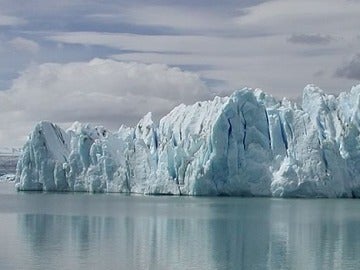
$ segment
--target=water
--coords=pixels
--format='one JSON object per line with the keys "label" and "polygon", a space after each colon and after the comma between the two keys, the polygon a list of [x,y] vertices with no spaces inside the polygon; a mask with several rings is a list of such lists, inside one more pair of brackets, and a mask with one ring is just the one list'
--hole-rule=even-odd
{"label": "water", "polygon": [[213,198],[129,196],[119,194],[25,193],[16,193],[10,184],[1,183],[0,188],[0,269],[137,269],[299,269],[360,269],[360,200],[324,199],[311,200],[255,198]]}

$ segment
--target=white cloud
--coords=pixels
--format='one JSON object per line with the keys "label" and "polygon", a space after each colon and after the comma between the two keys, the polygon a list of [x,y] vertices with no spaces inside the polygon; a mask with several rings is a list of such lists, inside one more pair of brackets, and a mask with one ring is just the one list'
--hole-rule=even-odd
{"label": "white cloud", "polygon": [[337,91],[346,83],[346,88],[350,87],[352,82],[331,78],[314,78],[313,74],[324,66],[336,68],[344,56],[349,52],[349,48],[338,41],[327,45],[328,50],[315,51],[311,48],[301,48],[287,42],[288,35],[245,38],[200,36],[160,36],[113,33],[79,32],[73,33],[60,33],[50,36],[49,39],[70,44],[100,45],[127,50],[137,51],[137,53],[126,53],[112,56],[123,61],[133,61],[164,63],[174,65],[208,65],[210,69],[198,71],[206,78],[225,81],[226,85],[230,90],[246,86],[263,88],[276,96],[284,95],[291,97],[300,95],[303,87],[308,83],[319,83],[322,87],[331,91]]}
{"label": "white cloud", "polygon": [[242,49],[237,46],[242,39],[236,38],[225,38],[208,36],[186,35],[146,35],[122,33],[87,32],[64,32],[62,33],[56,33],[48,36],[47,39],[58,42],[71,44],[94,45],[106,46],[112,48],[126,50],[132,50],[150,52],[171,52],[176,53],[180,52],[185,53],[202,53],[207,54],[218,53],[224,53],[226,49],[228,54],[238,52]]}
{"label": "white cloud", "polygon": [[[222,80],[226,80],[227,84],[226,86],[233,89],[245,86],[245,85],[257,87],[258,85],[250,78],[241,75],[254,69],[253,77],[257,77],[259,73],[268,69],[272,63],[268,62],[269,56],[275,56],[278,62],[282,57],[291,55],[297,49],[292,46],[288,46],[285,36],[280,38],[272,36],[247,38],[202,36],[190,35],[175,36],[167,35],[143,35],[116,33],[76,32],[70,33],[60,33],[49,36],[48,39],[67,44],[98,45],[106,46],[119,49],[142,52],[130,55],[128,54],[115,56],[116,59],[146,62],[164,63],[174,65],[208,65],[211,70],[216,70],[220,71],[216,77],[212,77],[209,79]],[[231,74],[238,73],[229,80],[229,76],[224,76],[220,72],[230,69],[234,72]],[[251,63],[251,66],[247,66],[246,63]]]}
{"label": "white cloud", "polygon": [[236,21],[228,14],[223,14],[203,7],[200,9],[187,6],[147,5],[143,4],[144,5],[133,6],[122,8],[120,12],[113,14],[109,13],[105,14],[92,14],[87,17],[92,19],[92,20],[104,23],[124,22],[135,25],[172,28],[178,31],[196,31],[200,30],[206,32],[223,30],[227,31],[232,30],[236,27]]}
{"label": "white cloud", "polygon": [[24,24],[26,23],[26,20],[13,16],[1,15],[0,13],[0,26],[12,26]]}
{"label": "white cloud", "polygon": [[239,27],[246,27],[253,29],[260,28],[275,34],[284,33],[291,34],[292,32],[311,33],[315,32],[325,34],[340,34],[345,36],[354,34],[354,30],[359,22],[358,18],[360,11],[360,2],[352,1],[324,0],[305,0],[301,1],[295,0],[276,0],[274,1],[269,1],[253,7],[247,8],[247,16],[239,17],[238,22]]}
{"label": "white cloud", "polygon": [[289,42],[296,44],[315,45],[326,45],[333,41],[334,39],[333,37],[329,35],[313,34],[293,34],[286,40]]}
{"label": "white cloud", "polygon": [[[231,89],[247,86],[264,88],[275,96],[285,95],[292,97],[300,95],[302,87],[309,82],[316,83],[332,92],[337,92],[352,85],[354,81],[347,78],[335,78],[331,75],[319,77],[313,75],[320,70],[324,70],[324,74],[333,74],[340,64],[351,55],[357,54],[359,46],[356,37],[359,23],[360,3],[352,1],[322,0],[316,1],[274,0],[246,8],[240,8],[236,12],[236,5],[233,6],[234,11],[228,14],[240,14],[236,17],[225,17],[226,13],[204,8],[200,9],[182,8],[171,6],[155,6],[139,5],[123,11],[119,16],[121,21],[125,21],[132,25],[137,24],[155,27],[172,27],[182,35],[167,35],[91,32],[60,32],[48,35],[47,39],[57,42],[90,46],[94,45],[120,50],[118,54],[114,58],[123,61],[131,60],[150,63],[154,62],[175,65],[186,65],[202,66],[198,73],[206,78],[224,81],[223,87]],[[319,37],[331,37],[331,42],[318,42],[316,46],[305,46],[288,42],[289,36],[313,37],[314,33]],[[99,15],[97,19],[112,21],[115,17],[108,14]],[[191,19],[181,19],[184,9],[188,10]],[[217,31],[223,31],[225,35],[220,35]],[[120,51],[136,51],[132,53]],[[195,23],[191,24],[193,18]]]}
{"label": "white cloud", "polygon": [[[297,97],[306,83],[315,83],[331,93],[348,89],[355,81],[349,71],[340,78],[334,76],[334,72],[359,52],[358,30],[359,26],[360,1],[320,0],[288,0],[256,1],[221,2],[215,7],[206,6],[204,1],[194,4],[189,1],[178,3],[163,1],[155,1],[159,6],[153,6],[145,1],[114,3],[99,3],[88,0],[85,8],[83,0],[61,1],[55,6],[36,0],[36,13],[29,8],[35,3],[25,3],[20,6],[6,0],[13,9],[1,9],[9,14],[22,14],[18,17],[0,16],[0,25],[18,25],[26,22],[19,17],[36,18],[35,23],[27,25],[20,33],[19,27],[4,27],[5,31],[0,36],[0,55],[3,60],[0,66],[3,82],[35,59],[34,55],[18,53],[20,49],[36,52],[36,60],[47,62],[73,62],[68,64],[45,64],[29,68],[16,80],[11,88],[0,96],[0,118],[2,126],[18,130],[41,118],[65,122],[76,120],[104,122],[114,126],[123,121],[138,118],[148,110],[155,111],[158,115],[181,101],[192,101],[207,96],[204,84],[198,77],[224,81],[222,93],[246,86],[262,88],[276,96]],[[124,61],[143,62],[147,65],[100,60],[84,63],[74,62],[99,56]],[[41,42],[42,51],[35,45],[23,40],[8,41],[13,37],[25,34],[27,38]],[[197,75],[150,63],[159,63],[171,65],[182,65],[184,69],[195,70]],[[186,100],[187,92],[180,89],[199,89]],[[17,139],[18,131],[7,131],[0,140],[12,132]],[[52,17],[61,18],[52,22],[47,21]],[[171,35],[160,35],[156,33],[171,33]],[[53,32],[48,29],[56,29],[61,32]],[[170,89],[169,93],[160,89]]]}
{"label": "white cloud", "polygon": [[32,53],[36,53],[38,52],[40,47],[38,43],[32,40],[21,37],[16,37],[9,42],[12,47],[19,51],[26,51]]}
{"label": "white cloud", "polygon": [[78,120],[82,121],[108,124],[113,128],[117,128],[123,123],[136,121],[150,110],[157,116],[163,115],[180,103],[190,103],[212,97],[207,88],[197,75],[189,72],[184,72],[177,68],[171,68],[165,65],[155,64],[149,65],[132,62],[128,63],[111,60],[95,59],[89,62],[77,62],[65,64],[48,63],[30,67],[17,78],[9,90],[0,92],[0,122],[5,124],[0,127],[0,138],[4,146],[8,142],[23,143],[23,135],[28,133],[31,125],[40,120],[46,119],[60,123],[66,123]]}

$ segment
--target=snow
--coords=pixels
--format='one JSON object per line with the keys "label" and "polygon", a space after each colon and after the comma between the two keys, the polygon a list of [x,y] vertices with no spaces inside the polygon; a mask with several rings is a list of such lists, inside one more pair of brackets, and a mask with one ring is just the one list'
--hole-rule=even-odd
{"label": "snow", "polygon": [[4,152],[0,153],[0,176],[7,174],[15,174],[16,170],[16,165],[18,161],[19,155],[15,155],[17,154],[15,152],[14,155],[12,151],[8,152],[2,151]]}
{"label": "snow", "polygon": [[0,176],[0,182],[11,182],[15,181],[16,177],[16,175],[14,174],[7,174]]}
{"label": "snow", "polygon": [[111,132],[103,127],[93,127],[88,124],[75,123],[66,131],[49,122],[40,122],[35,128],[24,147],[17,167],[16,184],[19,190],[118,192],[150,194],[253,196],[298,197],[360,197],[360,113],[360,85],[338,96],[328,95],[314,85],[307,85],[303,93],[303,101],[301,106],[286,99],[279,101],[259,89],[254,90],[247,88],[235,92],[229,97],[217,97],[211,101],[198,102],[190,106],[178,105],[156,125],[149,112],[134,128],[122,126],[117,132]]}
{"label": "snow", "polygon": [[19,156],[21,152],[21,150],[17,148],[4,147],[0,147],[0,156]]}

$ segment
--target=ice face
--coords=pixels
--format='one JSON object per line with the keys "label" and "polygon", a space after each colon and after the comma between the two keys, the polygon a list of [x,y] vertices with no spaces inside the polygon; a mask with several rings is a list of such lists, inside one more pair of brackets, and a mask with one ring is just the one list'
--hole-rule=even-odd
{"label": "ice face", "polygon": [[360,113],[360,86],[355,87],[349,92],[341,94],[337,97],[325,94],[322,90],[313,85],[308,85],[303,91],[303,102],[301,107],[288,100],[277,101],[271,96],[260,90],[245,89],[235,92],[229,97],[216,97],[213,101],[198,102],[190,106],[180,105],[160,120],[158,125],[153,122],[150,112],[133,128],[123,127],[113,133],[104,128],[76,123],[66,132],[50,122],[40,122],[35,128],[24,147],[17,169],[16,182],[19,190],[45,190],[141,193],[145,194],[232,195],[294,197],[360,197]]}

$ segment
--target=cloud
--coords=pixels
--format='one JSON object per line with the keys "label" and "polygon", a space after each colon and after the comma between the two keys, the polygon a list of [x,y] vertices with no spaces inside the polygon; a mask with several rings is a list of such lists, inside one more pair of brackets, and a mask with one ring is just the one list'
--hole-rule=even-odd
{"label": "cloud", "polygon": [[[43,39],[42,46],[49,44],[63,44],[63,52],[87,51],[95,56],[108,58],[116,54],[114,58],[123,61],[134,61],[150,63],[162,63],[170,65],[180,65],[184,68],[201,67],[196,72],[206,79],[224,82],[223,88],[233,89],[248,86],[265,88],[273,94],[278,96],[287,92],[287,96],[298,95],[303,85],[313,79],[313,74],[325,65],[333,69],[348,54],[353,54],[358,47],[354,40],[354,34],[358,27],[358,15],[360,11],[360,5],[356,3],[347,3],[335,0],[303,1],[293,1],[276,0],[263,2],[259,1],[235,1],[217,4],[215,8],[206,1],[196,2],[195,6],[189,1],[176,2],[162,1],[137,1],[122,5],[88,7],[80,14],[84,16],[72,16],[76,19],[58,31],[42,32],[37,37]],[[319,46],[294,46],[285,40],[300,28],[303,33],[327,33],[332,37],[337,37],[336,42],[328,42],[325,50]],[[336,80],[326,75],[317,78],[324,88],[330,88],[332,92],[341,87],[345,80]],[[74,59],[80,61],[91,57],[73,53]],[[55,59],[49,61],[75,61],[71,59],[62,60]],[[164,30],[164,26],[173,29],[173,31]]]}
{"label": "cloud", "polygon": [[24,24],[26,23],[26,20],[22,19],[17,17],[4,15],[0,15],[0,26],[14,26]]}
{"label": "cloud", "polygon": [[[114,1],[66,0],[53,3],[39,0],[25,1],[20,5],[11,0],[2,0],[0,4],[1,13],[14,15],[10,21],[8,17],[0,17],[0,25],[12,25],[12,27],[1,27],[0,40],[0,90],[10,89],[0,96],[1,125],[15,131],[6,131],[15,139],[41,117],[63,123],[77,119],[95,122],[115,127],[122,122],[135,122],[143,114],[138,111],[156,110],[157,115],[180,102],[202,99],[202,95],[190,95],[189,99],[175,95],[176,90],[147,96],[145,90],[150,87],[149,93],[157,93],[155,89],[177,89],[176,86],[188,80],[191,89],[208,87],[216,93],[229,93],[244,86],[259,87],[278,97],[290,97],[299,96],[305,84],[314,83],[331,92],[349,88],[354,82],[349,76],[350,72],[344,67],[339,68],[339,63],[358,52],[359,45],[358,34],[360,1],[314,0],[228,1],[204,0],[195,1],[155,0]],[[180,66],[182,70],[193,71],[185,72],[177,69],[179,81],[168,83],[155,80],[156,74],[162,74],[161,78],[166,78],[174,70],[168,66]],[[115,59],[93,68],[90,64],[95,57]],[[33,61],[40,64],[29,68],[10,86],[13,79]],[[126,79],[116,73],[127,74],[134,69],[136,78]],[[114,91],[130,85],[134,92]],[[109,66],[109,75],[102,75],[101,67]],[[131,61],[137,61],[136,68],[129,66]],[[340,76],[331,76],[338,67]],[[144,70],[151,70],[154,77],[150,77]],[[41,50],[36,47],[31,41],[41,44]],[[30,42],[16,39],[26,37]],[[6,138],[0,136],[0,141],[4,142]],[[54,62],[67,64],[49,64]],[[150,83],[144,82],[145,77]]]}
{"label": "cloud", "polygon": [[351,79],[360,80],[360,54],[358,54],[354,56],[351,61],[342,67],[338,68],[335,73],[336,76]]}
{"label": "cloud", "polygon": [[221,37],[194,35],[154,35],[122,33],[88,32],[59,32],[47,36],[46,39],[52,41],[70,44],[105,46],[121,50],[168,53],[191,53],[214,54],[225,53],[229,54],[243,51],[245,55],[244,49],[238,46],[243,39],[241,38]]}
{"label": "cloud", "polygon": [[343,53],[350,51],[346,48],[333,49],[338,43],[329,44],[326,54],[322,50],[318,52],[313,52],[312,57],[304,57],[304,50],[298,46],[290,46],[286,40],[286,35],[273,35],[242,38],[243,37],[227,37],[192,35],[147,35],[120,33],[78,32],[60,32],[45,37],[49,40],[66,44],[90,46],[102,46],[118,49],[119,53],[111,56],[121,61],[137,61],[151,63],[165,63],[171,65],[202,65],[203,69],[197,71],[203,78],[224,81],[223,88],[229,89],[228,92],[245,86],[258,87],[265,89],[274,95],[280,97],[284,95],[290,97],[299,95],[304,85],[311,81],[315,83],[320,82],[322,87],[337,91],[344,81],[336,81],[323,77],[317,81],[313,81],[313,73],[325,66],[334,66],[341,58]]}
{"label": "cloud", "polygon": [[315,77],[319,77],[324,76],[325,72],[324,70],[319,70],[315,72],[314,72],[313,76]]}
{"label": "cloud", "polygon": [[276,0],[269,1],[259,5],[245,9],[248,15],[237,18],[238,26],[256,29],[260,28],[275,34],[284,33],[289,34],[296,29],[300,29],[306,33],[328,33],[328,32],[345,35],[353,35],[356,23],[358,25],[358,15],[360,11],[360,3],[356,2],[332,0],[320,0],[316,1],[308,0],[299,1]]}
{"label": "cloud", "polygon": [[[156,27],[169,28],[179,32],[185,32],[189,33],[200,31],[202,34],[212,32],[222,33],[220,31],[230,32],[235,30],[236,23],[232,16],[204,7],[196,8],[189,6],[150,5],[143,4],[124,8],[120,12],[103,14],[92,14],[87,17],[93,20],[102,23],[117,23],[121,22],[133,25]],[[237,12],[238,16],[242,12]]]}
{"label": "cloud", "polygon": [[292,34],[287,40],[288,42],[298,44],[317,45],[326,45],[330,43],[330,42],[334,40],[334,38],[329,35],[313,34]]}
{"label": "cloud", "polygon": [[[76,62],[64,64],[48,63],[30,67],[17,78],[9,90],[0,92],[0,122],[17,123],[27,128],[39,120],[45,119],[61,123],[66,123],[75,121],[90,122],[106,124],[112,128],[117,128],[123,123],[134,123],[150,110],[157,117],[162,116],[179,103],[192,103],[198,100],[204,100],[212,97],[204,83],[196,74],[159,64],[150,65],[133,62],[120,62],[112,60],[94,59],[88,62]],[[12,140],[18,143],[23,139],[18,136],[5,138],[8,134],[8,125],[2,125],[0,129],[0,137],[3,143]],[[23,130],[22,135],[28,133]]]}
{"label": "cloud", "polygon": [[14,47],[16,50],[21,51],[26,51],[32,53],[36,53],[38,52],[40,47],[38,43],[32,40],[20,37],[16,37],[9,42],[13,48]]}

